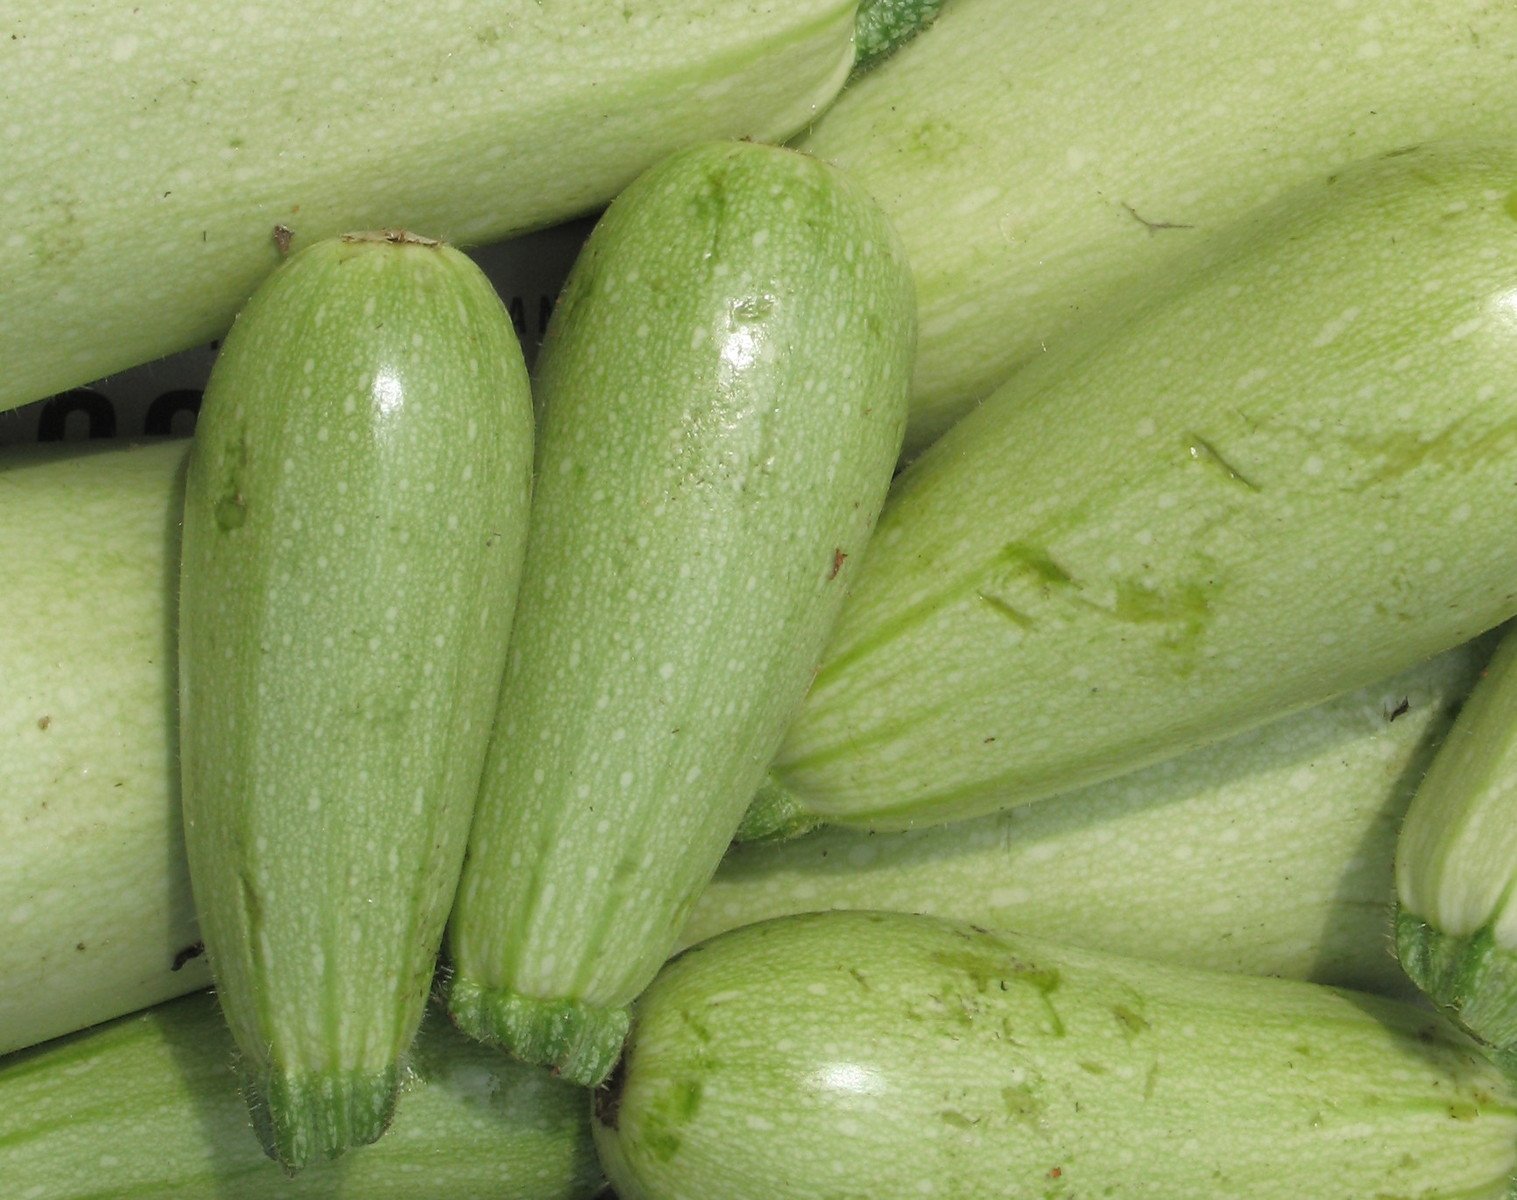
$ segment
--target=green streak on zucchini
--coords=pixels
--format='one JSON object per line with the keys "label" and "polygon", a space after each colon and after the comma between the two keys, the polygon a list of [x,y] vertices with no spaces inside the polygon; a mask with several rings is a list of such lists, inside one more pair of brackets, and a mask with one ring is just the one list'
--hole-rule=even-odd
{"label": "green streak on zucchini", "polygon": [[[1386,0],[1373,6],[1289,0],[1269,5],[1219,4],[1200,12],[1190,0],[952,0],[932,29],[847,90],[796,144],[852,173],[878,199],[902,235],[917,279],[921,332],[907,451],[920,450],[1009,376],[1058,346],[1108,302],[1144,288],[1197,242],[1287,188],[1328,173],[1353,159],[1440,137],[1517,137],[1517,8],[1467,0]],[[1092,103],[1092,96],[1121,97],[1121,103]]]}
{"label": "green streak on zucchini", "polygon": [[1298,982],[1214,974],[1106,956],[917,915],[840,912],[787,917],[723,934],[673,960],[637,1004],[624,1062],[597,1099],[594,1133],[608,1175],[621,1200],[810,1200],[818,1196],[992,1196],[1030,1200],[1110,1195],[1155,1200],[1359,1200],[1371,1196],[1505,1200],[1517,1155],[1517,1098],[1510,1083],[1456,1027],[1414,1006]]}
{"label": "green streak on zucchini", "polygon": [[890,835],[833,828],[785,843],[734,847],[698,901],[680,938],[684,946],[741,925],[794,912],[847,908],[918,912],[1049,938],[1069,945],[1219,971],[1288,977],[1398,996],[1415,994],[1387,947],[1391,935],[1396,837],[1412,794],[1491,647],[1483,640],[1447,652],[1407,672],[1222,742],[1074,793],[970,821]]}
{"label": "green streak on zucchini", "polygon": [[1434,1001],[1478,1037],[1509,1057],[1517,1052],[1517,838],[1517,639],[1508,633],[1419,787],[1402,829],[1397,854],[1397,953],[1410,978]]}
{"label": "green streak on zucchini", "polygon": [[41,1047],[0,1059],[0,1170],[8,1195],[36,1200],[338,1200],[412,1200],[444,1195],[454,1200],[587,1200],[603,1188],[582,1091],[484,1050],[434,1019],[426,1022],[406,1060],[395,1128],[379,1143],[333,1163],[314,1165],[291,1179],[261,1153],[248,1131],[248,1113],[237,1097],[233,1041],[210,993],[184,998]]}
{"label": "green streak on zucchini", "polygon": [[390,232],[327,240],[296,255],[257,292],[227,338],[207,388],[186,481],[180,621],[180,705],[184,822],[193,889],[215,980],[244,1061],[250,1108],[266,1150],[292,1169],[378,1137],[389,1121],[400,1059],[421,1017],[464,848],[496,701],[525,542],[532,448],[531,398],[521,352],[502,304],[478,268],[449,246]]}
{"label": "green streak on zucchini", "polygon": [[280,243],[292,235],[296,249],[354,228],[420,228],[459,245],[491,240],[597,209],[648,166],[685,145],[719,136],[779,140],[795,133],[832,99],[852,68],[856,0],[681,0],[611,5],[598,0],[475,0],[420,8],[364,1],[344,8],[341,27],[310,30],[310,8],[293,0],[269,0],[234,16],[195,0],[162,0],[143,6],[60,4],[53,0],[15,0],[7,5],[0,41],[0,104],[7,126],[3,189],[7,236],[1,239],[0,411],[217,336],[279,260]]}
{"label": "green streak on zucchini", "polygon": [[1013,379],[898,478],[807,700],[776,759],[771,777],[811,819],[880,830],[960,820],[1109,778],[1361,686],[1470,638],[1517,613],[1517,588],[1506,565],[1517,527],[1517,331],[1516,155],[1508,147],[1459,144],[1385,155],[1291,192],[1199,251],[1177,273]]}
{"label": "green streak on zucchini", "polygon": [[11,566],[0,571],[0,680],[0,1053],[26,1047],[208,984],[184,860],[179,812],[174,598],[177,588],[183,469],[188,443],[183,440],[139,447],[14,449],[0,457],[0,543]]}
{"label": "green streak on zucchini", "polygon": [[869,198],[823,162],[784,149],[720,142],[680,153],[648,173],[612,204],[577,263],[544,344],[535,382],[541,430],[527,563],[499,718],[450,930],[447,1007],[459,1027],[583,1083],[596,1083],[614,1063],[626,1026],[625,1006],[657,972],[698,892],[714,870],[801,697],[883,500],[900,446],[914,329],[910,282],[894,235]]}

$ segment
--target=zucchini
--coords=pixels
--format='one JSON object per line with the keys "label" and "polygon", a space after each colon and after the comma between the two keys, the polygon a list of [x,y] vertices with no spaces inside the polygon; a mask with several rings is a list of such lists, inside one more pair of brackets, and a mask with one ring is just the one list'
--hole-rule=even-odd
{"label": "zucchini", "polygon": [[1017,375],[898,478],[805,705],[789,732],[747,828],[750,834],[818,821],[887,830],[967,818],[1111,777],[1363,685],[1463,641],[1517,613],[1517,585],[1506,565],[1517,517],[1517,327],[1510,304],[1517,287],[1517,156],[1508,147],[1461,144],[1403,149],[1319,179],[1260,211],[1103,322]]}
{"label": "zucchini", "polygon": [[532,452],[531,396],[521,352],[502,302],[470,259],[439,243],[394,232],[329,239],[296,254],[254,295],[223,345],[207,389],[186,479],[179,630],[182,796],[191,883],[214,978],[244,1062],[248,1101],[267,1152],[292,1169],[378,1137],[389,1120],[401,1059],[421,1017],[462,857],[499,686],[524,547]]}
{"label": "zucchini", "polygon": [[1517,638],[1508,633],[1416,792],[1401,832],[1396,861],[1397,898],[1396,946],[1399,958],[1412,980],[1436,1003],[1517,1067],[1517,848]]}
{"label": "zucchini", "polygon": [[3,196],[7,233],[0,241],[0,411],[220,335],[293,237],[296,249],[355,228],[407,227],[462,244],[495,239],[599,208],[647,166],[684,145],[717,136],[780,140],[794,133],[834,96],[854,65],[855,0],[692,0],[610,4],[597,0],[464,0],[445,6],[347,5],[339,22],[313,23],[309,4],[278,0],[232,11],[196,0],[160,0],[142,5],[10,0],[0,18],[0,113],[4,114]]}
{"label": "zucchini", "polygon": [[7,451],[0,461],[0,542],[12,567],[0,572],[0,599],[8,616],[0,625],[0,938],[0,1054],[49,1039],[208,984],[184,860],[178,800],[174,612],[186,441],[104,450],[54,447]]}
{"label": "zucchini", "polygon": [[609,208],[575,267],[540,352],[535,383],[541,430],[527,561],[500,712],[448,937],[447,1009],[460,1028],[583,1083],[597,1082],[614,1063],[626,1025],[625,1006],[659,970],[696,895],[717,866],[801,696],[885,495],[902,436],[914,328],[910,281],[893,234],[870,199],[829,166],[791,151],[742,143],[711,143],[676,155],[642,177]]}
{"label": "zucchini", "polygon": [[424,1024],[407,1063],[396,1126],[382,1142],[337,1163],[318,1165],[291,1179],[259,1152],[235,1089],[234,1046],[212,996],[203,992],[0,1060],[0,1173],[9,1196],[29,1200],[409,1200],[443,1195],[453,1200],[587,1200],[603,1187],[581,1090],[482,1050],[435,1019]]}
{"label": "zucchini", "polygon": [[1417,1007],[1299,982],[1212,974],[1071,950],[1038,940],[915,915],[842,912],[785,917],[721,935],[674,960],[638,1003],[625,1058],[611,1084],[597,1094],[593,1134],[620,1200],[812,1200],[816,1197],[1003,1197],[1010,1200],[1057,1200],[1101,1196],[1163,1200],[1364,1200],[1367,1196],[1505,1200],[1517,1155],[1517,1097],[1510,1082],[1454,1027]]}
{"label": "zucchini", "polygon": [[729,928],[793,912],[843,908],[921,912],[1044,937],[1064,944],[1233,973],[1278,975],[1393,995],[1413,993],[1387,945],[1390,939],[1396,836],[1411,796],[1490,648],[1482,642],[1453,649],[1409,671],[1222,742],[1065,796],[969,821],[894,834],[828,828],[792,841],[735,846],[700,897],[680,938],[689,945]]}
{"label": "zucchini", "polygon": [[1285,0],[1266,7],[1217,3],[1200,15],[1191,0],[953,0],[932,30],[847,90],[796,144],[849,171],[873,193],[902,234],[917,279],[921,331],[907,450],[920,450],[1009,376],[1059,344],[1103,306],[1166,273],[1198,241],[1291,186],[1318,178],[1350,160],[1441,137],[1517,136],[1517,7],[1480,0],[1385,0],[1376,4]]}

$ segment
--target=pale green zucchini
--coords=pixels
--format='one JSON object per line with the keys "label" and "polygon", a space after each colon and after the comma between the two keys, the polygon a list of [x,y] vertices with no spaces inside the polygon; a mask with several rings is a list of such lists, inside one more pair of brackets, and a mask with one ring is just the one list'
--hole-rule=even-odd
{"label": "pale green zucchini", "polygon": [[497,724],[448,938],[447,1008],[458,1026],[584,1083],[597,1082],[614,1063],[627,1024],[625,1006],[659,970],[698,892],[715,869],[801,697],[883,500],[901,443],[914,331],[911,285],[894,234],[867,196],[826,164],[790,150],[717,142],[676,155],[644,176],[613,203],[575,266],[541,352],[534,385],[541,426],[527,563]]}
{"label": "pale green zucchini", "polygon": [[236,1092],[233,1044],[212,995],[205,992],[0,1060],[0,1175],[10,1200],[431,1200],[587,1200],[602,1188],[582,1090],[485,1051],[434,1019],[425,1024],[407,1060],[395,1128],[380,1143],[335,1163],[316,1165],[291,1179],[259,1152]]}
{"label": "pale green zucchini", "polygon": [[1401,832],[1396,858],[1398,955],[1409,976],[1432,1000],[1517,1065],[1517,855],[1517,636],[1506,635],[1486,672],[1417,790]]}
{"label": "pale green zucchini", "polygon": [[230,8],[197,0],[160,0],[140,5],[11,0],[0,15],[0,193],[7,225],[0,246],[0,410],[218,336],[279,258],[278,243],[292,237],[296,248],[354,228],[407,227],[463,244],[487,241],[595,209],[662,156],[693,142],[722,136],[777,140],[795,133],[831,100],[853,67],[855,0],[553,0],[463,0],[445,5],[346,4],[337,17],[295,0],[272,0]]}
{"label": "pale green zucchini", "polygon": [[1413,992],[1389,948],[1394,898],[1393,869],[1397,833],[1416,785],[1490,649],[1484,641],[1456,648],[1399,675],[1216,744],[1080,791],[971,821],[893,834],[831,828],[787,842],[735,846],[703,892],[680,938],[687,945],[737,926],[788,913],[842,908],[921,912],[1044,937],[1069,945],[1221,971],[1285,976],[1397,996]]}
{"label": "pale green zucchini", "polygon": [[620,1200],[814,1200],[818,1197],[1070,1200],[1107,1196],[1135,1200],[1390,1200],[1505,1200],[1517,1155],[1517,1097],[1510,1082],[1453,1026],[1413,1006],[1293,981],[1222,975],[1105,956],[923,916],[831,912],[788,917],[727,933],[674,959],[638,1003],[625,1059],[596,1101],[595,1138]]}
{"label": "pale green zucchini", "polygon": [[331,238],[296,255],[257,292],[227,337],[207,388],[186,480],[180,607],[180,712],[184,823],[193,891],[213,974],[243,1059],[249,1103],[266,1150],[291,1168],[379,1137],[389,1119],[401,1058],[420,1020],[463,853],[504,662],[525,540],[532,451],[531,398],[521,352],[501,301],[472,262],[447,246],[396,233]]}
{"label": "pale green zucchini", "polygon": [[1052,349],[1103,304],[1161,275],[1195,242],[1290,186],[1330,172],[1345,162],[1419,141],[1452,136],[1517,137],[1517,6],[1480,0],[1282,0],[1266,5],[1159,0],[952,0],[932,30],[847,90],[797,144],[853,173],[877,198],[902,234],[917,281],[922,328],[907,449],[920,449],[1019,368]]}
{"label": "pale green zucchini", "polygon": [[1383,677],[1487,629],[1517,612],[1517,583],[1507,565],[1517,523],[1517,339],[1517,152],[1463,144],[1402,150],[1320,179],[1268,206],[1187,261],[1186,270],[1135,295],[1126,310],[1017,375],[898,479],[804,707],[788,734],[748,832],[820,821],[886,830],[970,817],[1114,776]]}
{"label": "pale green zucchini", "polygon": [[11,450],[0,459],[0,543],[9,566],[0,570],[0,598],[7,616],[0,624],[0,1053],[24,1047],[200,987],[210,980],[199,942],[182,845],[178,801],[174,615],[185,440],[136,448]]}

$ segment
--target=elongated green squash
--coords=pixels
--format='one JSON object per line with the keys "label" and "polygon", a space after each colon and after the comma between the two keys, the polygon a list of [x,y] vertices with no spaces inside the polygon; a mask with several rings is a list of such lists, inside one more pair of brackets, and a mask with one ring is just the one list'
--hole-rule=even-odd
{"label": "elongated green squash", "polygon": [[903,236],[916,277],[922,326],[907,448],[920,449],[1017,370],[1057,345],[1106,302],[1164,273],[1192,244],[1284,190],[1359,158],[1442,136],[1517,136],[1517,8],[1483,0],[1284,0],[1264,6],[1226,2],[1199,8],[1189,0],[952,0],[933,29],[848,90],[796,144],[853,173],[876,196]]}
{"label": "elongated green squash", "polygon": [[1517,590],[1506,552],[1517,532],[1517,375],[1517,156],[1509,148],[1460,145],[1414,149],[1372,160],[1289,193],[1187,262],[1187,270],[1135,297],[1126,311],[1018,375],[899,477],[804,708],[789,731],[749,831],[821,821],[887,830],[963,818],[1099,781],[1388,675],[1517,613]]}
{"label": "elongated green squash", "polygon": [[203,992],[0,1061],[0,1173],[8,1196],[42,1200],[398,1200],[437,1196],[462,1200],[587,1200],[602,1188],[582,1091],[484,1050],[434,1019],[425,1024],[407,1061],[396,1126],[382,1142],[335,1163],[317,1165],[291,1179],[259,1152],[235,1088],[234,1047],[213,997]]}
{"label": "elongated green squash", "polygon": [[0,625],[0,1053],[40,1042],[208,984],[189,888],[178,806],[174,598],[177,589],[183,465],[188,443],[182,440],[135,448],[12,450],[0,457],[0,542],[9,565],[0,572],[0,595],[7,617]]}
{"label": "elongated green squash", "polygon": [[1517,1066],[1517,852],[1517,639],[1508,634],[1419,787],[1402,828],[1397,853],[1397,952],[1403,967],[1427,996]]}
{"label": "elongated green squash", "polygon": [[452,248],[398,233],[334,238],[299,253],[258,291],[227,338],[207,389],[187,476],[181,572],[180,710],[184,821],[193,890],[214,977],[244,1062],[249,1103],[266,1150],[292,1169],[378,1137],[389,1120],[401,1058],[420,1020],[465,844],[499,686],[523,554],[532,450],[531,402],[523,359],[503,305],[477,267]]}
{"label": "elongated green squash", "polygon": [[789,917],[737,930],[694,948],[670,964],[639,1002],[625,1060],[596,1101],[595,1141],[620,1200],[800,1200],[836,1195],[898,1200],[920,1196],[1056,1200],[1103,1196],[1158,1200],[1364,1200],[1368,1196],[1505,1200],[1517,1155],[1517,1098],[1512,1085],[1455,1027],[1416,1007],[1297,982],[1211,974],[1104,956],[922,916],[830,912]]}
{"label": "elongated green squash", "polygon": [[788,913],[842,908],[921,912],[1044,937],[1064,944],[1221,971],[1283,976],[1399,996],[1411,991],[1390,946],[1396,837],[1414,790],[1490,649],[1484,640],[1447,652],[1407,672],[1222,742],[1080,791],[975,820],[893,834],[829,828],[786,842],[735,846],[697,903],[680,938],[687,945],[733,927]]}
{"label": "elongated green squash", "polygon": [[525,578],[497,725],[449,934],[448,1010],[459,1027],[582,1082],[596,1083],[614,1063],[626,1026],[625,1006],[659,970],[696,895],[715,869],[801,697],[885,495],[901,442],[914,331],[910,280],[893,233],[870,199],[829,166],[789,150],[717,142],[675,156],[641,178],[608,209],[571,276],[538,361],[535,392],[542,423]]}
{"label": "elongated green squash", "polygon": [[7,230],[0,243],[0,410],[217,336],[279,258],[278,243],[292,236],[296,248],[356,228],[407,227],[465,244],[493,239],[598,208],[645,168],[679,147],[716,136],[777,140],[795,132],[832,98],[852,68],[855,0],[686,0],[617,4],[593,0],[466,0],[448,5],[348,4],[338,20],[314,20],[309,4],[275,0],[229,10],[197,0],[163,0],[133,6],[11,0],[0,19],[0,175]]}

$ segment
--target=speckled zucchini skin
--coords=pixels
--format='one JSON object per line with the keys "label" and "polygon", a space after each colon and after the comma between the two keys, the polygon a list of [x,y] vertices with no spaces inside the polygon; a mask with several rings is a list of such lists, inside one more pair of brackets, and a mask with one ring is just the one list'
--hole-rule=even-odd
{"label": "speckled zucchini skin", "polygon": [[39,1200],[407,1200],[444,1195],[451,1200],[589,1200],[604,1184],[595,1156],[583,1092],[477,1046],[434,1018],[423,1025],[407,1063],[395,1127],[380,1143],[334,1164],[315,1165],[291,1179],[259,1152],[236,1092],[233,1044],[212,996],[200,993],[0,1061],[0,1175],[10,1196]]}
{"label": "speckled zucchini skin", "polygon": [[1517,821],[1517,638],[1508,633],[1419,787],[1403,825],[1397,852],[1397,952],[1408,974],[1427,995],[1517,1067]]}
{"label": "speckled zucchini skin", "polygon": [[625,1059],[596,1100],[595,1136],[607,1173],[621,1200],[813,1200],[817,1197],[1072,1200],[1110,1195],[1145,1200],[1361,1200],[1374,1196],[1505,1200],[1517,1155],[1517,1097],[1510,1082],[1453,1026],[1417,1007],[1303,983],[1189,971],[1089,953],[922,916],[832,912],[783,918],[724,934],[675,959],[637,1003]]}
{"label": "speckled zucchini skin", "polygon": [[880,508],[899,449],[914,332],[910,282],[894,235],[870,199],[826,164],[791,151],[721,142],[681,153],[648,173],[610,207],[575,268],[542,350],[534,386],[542,425],[527,565],[497,726],[449,935],[448,1009],[459,1026],[588,1084],[611,1068],[625,1029],[625,1005],[656,974],[700,888],[714,871],[804,689]]}
{"label": "speckled zucchini skin", "polygon": [[332,239],[298,254],[257,293],[228,336],[207,389],[186,481],[180,622],[180,707],[184,821],[193,891],[216,984],[243,1058],[250,1105],[267,1150],[291,1168],[376,1138],[388,1122],[402,1057],[420,1019],[465,843],[505,655],[525,539],[532,445],[530,385],[505,308],[477,267],[452,248],[395,234]]}
{"label": "speckled zucchini skin", "polygon": [[1415,993],[1388,947],[1392,929],[1396,837],[1413,793],[1492,647],[1482,638],[1388,679],[1219,743],[1057,798],[972,820],[888,835],[835,827],[788,841],[735,846],[697,902],[680,938],[687,945],[739,925],[794,912],[847,908],[929,913],[1096,950],[1226,972],[1281,976],[1405,997]]}
{"label": "speckled zucchini skin", "polygon": [[279,259],[280,227],[299,248],[352,229],[406,226],[464,245],[491,240],[598,209],[646,168],[681,147],[712,137],[786,138],[806,124],[837,92],[852,69],[856,0],[469,0],[421,6],[358,0],[343,7],[340,21],[316,22],[304,0],[266,0],[231,11],[196,0],[158,0],[138,5],[81,3],[77,0],[9,0],[0,14],[0,109],[5,149],[0,171],[7,232],[0,239],[0,411],[218,336]]}
{"label": "speckled zucchini skin", "polygon": [[920,450],[1015,372],[1057,347],[1105,305],[1165,274],[1200,241],[1284,190],[1359,158],[1440,137],[1517,137],[1517,7],[1487,0],[1281,0],[1268,6],[1178,0],[952,0],[932,29],[849,89],[795,144],[849,171],[873,193],[902,235],[917,279],[921,329],[907,450]]}
{"label": "speckled zucchini skin", "polygon": [[766,804],[781,828],[813,820],[888,830],[960,819],[1082,786],[1219,738],[1382,677],[1492,627],[1517,612],[1517,582],[1508,564],[1517,524],[1517,320],[1517,155],[1503,145],[1410,148],[1322,178],[1261,210],[1125,309],[1018,375],[899,477],[806,702],[776,759]]}
{"label": "speckled zucchini skin", "polygon": [[0,598],[8,615],[0,625],[0,918],[0,1054],[43,1041],[204,986],[209,982],[191,898],[179,817],[174,613],[186,440],[144,446],[13,448],[0,455],[0,544],[11,566],[0,571]]}

